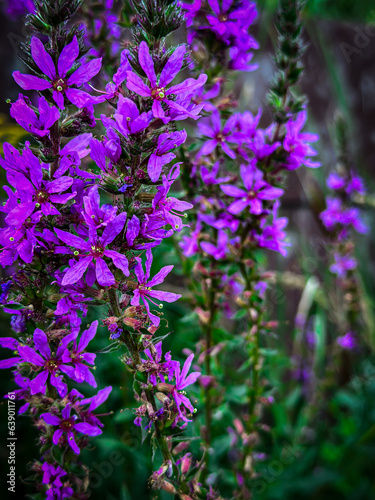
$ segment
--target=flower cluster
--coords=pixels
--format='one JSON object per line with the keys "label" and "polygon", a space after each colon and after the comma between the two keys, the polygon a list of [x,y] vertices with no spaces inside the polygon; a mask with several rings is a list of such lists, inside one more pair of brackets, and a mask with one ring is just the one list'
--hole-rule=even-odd
{"label": "flower cluster", "polygon": [[194,0],[194,3],[184,3],[183,6],[185,10],[189,29],[188,40],[195,52],[200,49],[209,50],[212,46],[214,55],[220,54],[221,64],[224,56],[227,58],[228,69],[243,71],[252,71],[257,68],[257,64],[250,64],[253,57],[253,50],[259,48],[257,41],[250,35],[249,29],[257,17],[257,10],[254,2],[244,0],[239,2],[214,0]]}
{"label": "flower cluster", "polygon": [[[161,430],[165,425],[186,425],[194,408],[182,391],[199,377],[199,372],[187,375],[194,355],[189,356],[183,368],[166,353],[164,360],[170,367],[168,389],[160,389],[166,364],[162,365],[161,343],[154,345],[153,336],[161,324],[163,302],[175,302],[181,295],[157,289],[174,267],[165,265],[159,272],[151,273],[153,258],[152,249],[183,228],[186,211],[193,206],[170,195],[171,186],[179,178],[180,164],[176,161],[176,151],[186,140],[186,131],[176,129],[176,122],[189,118],[198,119],[202,106],[191,101],[206,80],[206,75],[181,81],[180,72],[186,66],[187,50],[184,44],[161,51],[158,43],[139,42],[123,52],[112,80],[99,95],[93,96],[88,84],[101,71],[101,57],[83,59],[83,32],[74,27],[66,31],[72,11],[49,0],[36,6],[36,15],[29,18],[34,34],[25,49],[33,75],[14,71],[13,76],[22,89],[36,91],[35,100],[21,95],[11,106],[11,115],[31,136],[19,150],[6,142],[0,164],[4,168],[9,186],[3,187],[8,197],[1,208],[6,224],[0,231],[0,261],[3,266],[19,265],[18,269],[2,287],[1,304],[12,317],[11,323],[16,336],[1,338],[1,347],[12,349],[14,356],[0,363],[1,368],[12,368],[18,385],[17,398],[24,401],[20,411],[31,416],[41,433],[42,463],[35,462],[34,470],[43,477],[47,498],[65,498],[73,494],[85,496],[85,483],[77,480],[69,469],[80,449],[88,444],[88,436],[101,435],[103,425],[92,411],[108,398],[111,388],[102,389],[89,400],[70,386],[71,382],[98,387],[93,372],[96,354],[86,350],[98,330],[99,322],[95,321],[80,335],[82,320],[94,305],[106,306],[107,316],[102,320],[115,344],[128,348],[122,360],[135,375],[134,394],[140,406],[135,412],[149,417],[148,430],[153,427],[163,454],[170,454]],[[169,19],[164,19],[166,31],[161,39],[174,29],[172,21],[181,18],[177,2],[169,2]],[[48,41],[36,34],[40,18],[50,27]],[[141,355],[152,356],[156,348],[159,357],[150,368]],[[72,2],[69,8],[79,8],[79,2]],[[155,398],[155,394],[165,394],[166,399]],[[56,19],[61,22],[57,32]]]}
{"label": "flower cluster", "polygon": [[[279,204],[278,200],[284,193],[279,178],[274,176],[268,167],[273,155],[277,154],[282,158],[279,171],[299,168],[302,164],[313,169],[321,165],[317,162],[313,162],[309,157],[316,154],[309,144],[318,138],[314,135],[299,132],[306,119],[305,110],[295,120],[292,118],[286,123],[283,141],[273,139],[276,127],[275,123],[265,129],[259,128],[260,112],[254,117],[249,111],[242,113],[234,113],[223,125],[219,109],[213,108],[211,115],[199,121],[198,128],[203,142],[195,158],[193,167],[195,183],[200,186],[196,203],[198,207],[196,228],[190,235],[184,236],[181,245],[186,256],[192,256],[201,249],[217,258],[223,259],[228,253],[246,227],[250,213],[257,222],[253,228],[248,227],[248,236],[253,248],[260,247],[286,254],[285,227],[287,223],[286,219],[277,215]],[[211,243],[206,242],[207,226],[214,228],[218,240]],[[229,159],[225,161],[218,158],[221,149]],[[227,235],[228,230],[230,235],[235,235],[234,239]],[[239,168],[239,177],[235,168]],[[221,249],[215,253],[214,248]]]}
{"label": "flower cluster", "polygon": [[[280,72],[280,83],[275,90],[274,122],[263,129],[260,124],[264,119],[260,110],[255,114],[247,110],[236,110],[237,105],[230,93],[233,70],[249,71],[256,68],[250,63],[253,49],[257,46],[249,31],[257,13],[253,2],[241,2],[201,0],[184,5],[188,21],[188,31],[196,61],[194,68],[197,72],[205,70],[209,73],[208,90],[196,92],[194,102],[203,106],[204,117],[197,123],[197,138],[184,155],[190,160],[181,166],[184,186],[194,203],[193,220],[190,233],[181,237],[180,246],[185,260],[186,278],[193,293],[196,314],[203,334],[196,349],[201,353],[197,361],[204,367],[200,382],[205,394],[205,421],[201,431],[208,454],[218,436],[214,424],[216,406],[225,407],[226,414],[238,421],[238,406],[232,409],[230,400],[223,404],[220,395],[230,383],[217,367],[226,365],[226,352],[235,347],[241,349],[244,362],[239,361],[235,387],[229,387],[234,392],[241,391],[241,416],[246,425],[243,442],[230,458],[231,465],[235,456],[238,486],[231,496],[249,498],[251,494],[249,487],[252,476],[256,474],[254,444],[259,441],[256,422],[261,412],[260,406],[272,401],[262,394],[261,369],[263,361],[260,348],[262,336],[271,333],[275,324],[265,321],[265,294],[268,284],[263,267],[259,261],[260,249],[266,249],[286,255],[288,245],[285,230],[288,220],[278,215],[287,172],[301,167],[316,168],[321,164],[313,159],[317,154],[311,145],[319,136],[302,131],[307,119],[306,107],[293,97],[290,88],[298,79],[300,64],[298,60],[294,61],[290,55],[298,53],[300,30],[299,12],[294,2],[290,8],[294,11],[281,14],[280,46],[288,55],[276,57]],[[227,322],[226,315],[236,325],[229,334],[223,326]],[[242,391],[248,386],[248,394]]]}
{"label": "flower cluster", "polygon": [[329,233],[331,233],[336,243],[334,250],[334,262],[330,268],[331,272],[335,274],[340,278],[345,278],[349,272],[357,267],[357,262],[354,256],[354,248],[351,240],[353,231],[362,234],[367,232],[367,226],[363,223],[359,209],[352,206],[353,197],[357,195],[365,195],[365,189],[363,180],[352,172],[348,175],[340,175],[337,173],[331,173],[327,180],[327,185],[330,190],[334,192],[335,196],[327,196],[327,208],[321,212],[320,217],[324,226]]}

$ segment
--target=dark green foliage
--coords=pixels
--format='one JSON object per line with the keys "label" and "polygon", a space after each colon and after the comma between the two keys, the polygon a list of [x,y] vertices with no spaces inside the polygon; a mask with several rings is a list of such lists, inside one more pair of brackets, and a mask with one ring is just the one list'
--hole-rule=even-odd
{"label": "dark green foliage", "polygon": [[33,29],[38,32],[47,34],[51,33],[52,28],[55,28],[64,23],[68,22],[71,18],[78,10],[83,0],[33,0],[37,9],[35,14],[32,14],[27,17],[27,24]]}
{"label": "dark green foliage", "polygon": [[288,114],[295,114],[302,110],[305,102],[305,98],[299,98],[291,91],[291,87],[295,86],[301,77],[303,70],[303,66],[301,62],[301,58],[306,48],[303,43],[301,34],[302,28],[300,17],[302,6],[303,4],[298,0],[281,0],[279,4],[279,9],[276,16],[276,26],[278,33],[278,45],[274,59],[277,70],[275,78],[270,87],[270,91],[267,98],[274,115],[276,121],[281,124],[286,122]]}
{"label": "dark green foliage", "polygon": [[184,14],[178,4],[173,0],[145,0],[139,1],[135,0],[131,0],[131,4],[136,15],[134,21],[135,27],[133,33],[135,41],[138,45],[141,41],[152,42],[162,40],[182,25],[184,21]]}

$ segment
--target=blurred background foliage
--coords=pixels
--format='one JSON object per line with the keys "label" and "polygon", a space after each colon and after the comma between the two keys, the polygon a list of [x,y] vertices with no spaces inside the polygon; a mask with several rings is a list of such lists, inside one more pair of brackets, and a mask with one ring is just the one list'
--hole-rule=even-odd
{"label": "blurred background foliage", "polygon": [[[268,298],[270,319],[278,320],[276,335],[263,340],[264,368],[264,385],[275,400],[262,417],[264,431],[257,455],[258,476],[254,481],[254,500],[369,500],[375,498],[375,475],[373,471],[375,456],[375,336],[374,319],[375,303],[374,233],[359,237],[355,245],[360,266],[361,294],[364,327],[359,349],[344,360],[349,376],[344,385],[338,381],[335,344],[340,307],[334,279],[329,272],[330,256],[326,246],[326,237],[316,219],[327,191],[324,181],[337,162],[333,122],[337,112],[344,116],[350,131],[350,148],[355,166],[366,182],[369,194],[362,204],[366,224],[374,228],[375,120],[375,36],[348,62],[342,49],[344,43],[353,46],[358,29],[363,31],[367,23],[375,22],[375,7],[372,0],[354,1],[308,0],[304,14],[306,25],[305,40],[310,45],[305,55],[306,70],[302,91],[307,94],[310,104],[310,130],[320,134],[319,155],[324,167],[318,171],[301,171],[291,174],[282,212],[290,218],[289,235],[293,245],[286,259],[269,255],[269,266],[276,274]],[[146,481],[153,470],[148,442],[142,443],[141,431],[133,425],[133,413],[120,410],[133,405],[130,376],[120,360],[121,351],[99,354],[97,377],[101,387],[113,385],[113,393],[101,411],[114,413],[104,418],[105,431],[102,437],[93,440],[93,450],[83,452],[82,461],[91,468],[90,485],[93,499],[118,500],[140,500],[153,498]],[[262,45],[255,57],[260,66],[257,72],[241,76],[232,84],[242,107],[254,110],[263,105],[268,83],[272,77],[272,54],[275,35],[272,22],[277,0],[259,0],[260,15],[256,36]],[[7,117],[9,105],[4,102],[7,97],[16,98],[18,91],[8,76],[19,64],[10,41],[22,36],[22,27],[1,16],[0,42],[3,73],[6,77],[1,81],[0,126],[1,139],[15,144],[22,139],[22,131]],[[228,385],[222,407],[215,412],[213,424],[221,433],[212,444],[216,451],[214,467],[216,472],[209,478],[214,485],[218,476],[225,485],[222,494],[225,499],[235,484],[235,476],[227,473],[231,466],[231,434],[225,430],[232,425],[233,417],[224,401],[240,405],[242,395],[238,387]],[[166,320],[161,335],[170,333],[163,343],[177,356],[187,349],[193,350],[201,335],[197,316],[190,310],[186,288],[184,298],[164,308]],[[17,418],[17,475],[27,479],[27,467],[37,434],[25,416]],[[154,268],[175,263],[175,272],[168,289],[184,289],[181,266],[174,250],[174,242],[170,240],[155,251]],[[226,348],[236,360],[239,338],[231,330],[233,323],[214,330],[215,342],[226,341]],[[304,314],[306,325],[317,334],[314,346],[306,346],[303,333],[295,324],[296,312]],[[236,363],[221,364],[218,357],[215,369],[223,380],[236,379]],[[92,344],[96,352],[108,345],[107,332],[103,327]],[[34,489],[23,479],[17,484],[17,497],[26,498]],[[197,404],[196,422],[203,417],[200,405],[200,389],[198,384],[190,393]],[[6,436],[6,405],[0,404],[0,436]],[[3,394],[13,388],[9,371],[1,373]],[[8,315],[1,314],[0,321],[3,337],[10,334]],[[0,458],[3,464],[6,457],[5,438],[1,439]],[[12,498],[2,476],[2,498]],[[294,362],[297,354],[304,361],[297,370]],[[199,457],[199,446],[192,440],[192,451]],[[188,436],[197,435],[192,424],[187,431]],[[92,310],[87,318],[88,323],[95,319]],[[171,496],[161,492],[161,498],[168,500]],[[93,391],[87,385],[86,395]]]}

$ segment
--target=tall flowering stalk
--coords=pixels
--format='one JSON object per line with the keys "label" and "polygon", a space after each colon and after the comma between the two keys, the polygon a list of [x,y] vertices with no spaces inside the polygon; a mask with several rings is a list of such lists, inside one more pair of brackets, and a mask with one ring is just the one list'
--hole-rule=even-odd
{"label": "tall flowering stalk", "polygon": [[331,171],[327,179],[327,186],[329,190],[326,200],[326,207],[320,214],[321,221],[328,234],[328,249],[333,258],[329,269],[334,277],[336,293],[334,297],[333,311],[336,311],[334,320],[337,325],[339,334],[336,340],[338,345],[340,363],[339,376],[339,383],[345,383],[350,377],[350,351],[357,348],[359,343],[358,333],[363,330],[363,326],[360,285],[358,275],[358,264],[355,254],[355,233],[363,234],[368,231],[368,227],[364,224],[358,202],[366,195],[366,189],[363,179],[357,175],[351,163],[348,147],[347,127],[342,117],[338,117],[336,124],[336,133],[338,140],[339,159],[336,171]]}
{"label": "tall flowering stalk", "polygon": [[[273,397],[266,391],[262,377],[262,336],[272,331],[272,324],[267,322],[264,298],[267,285],[266,276],[259,258],[259,249],[268,249],[286,255],[285,227],[288,221],[278,214],[286,173],[303,165],[316,169],[320,164],[310,158],[316,154],[310,145],[318,137],[301,131],[307,118],[302,100],[294,96],[290,89],[298,82],[302,69],[300,59],[303,49],[300,37],[300,3],[292,1],[281,1],[278,17],[280,45],[275,59],[278,71],[269,98],[275,121],[264,129],[260,128],[261,111],[254,115],[249,111],[235,112],[236,104],[230,94],[231,70],[251,71],[257,68],[251,62],[253,49],[258,46],[248,31],[256,16],[256,4],[247,2],[219,2],[210,0],[184,4],[188,16],[189,36],[198,73],[203,67],[210,77],[204,91],[196,94],[195,101],[202,104],[207,116],[198,122],[198,141],[193,153],[185,153],[182,178],[187,192],[194,195],[195,217],[191,234],[184,237],[180,245],[184,256],[183,263],[194,298],[195,307],[204,335],[199,345],[204,371],[200,380],[205,396],[205,419],[202,435],[207,451],[207,463],[211,482],[218,479],[210,462],[218,466],[214,414],[227,420],[236,452],[231,451],[230,466],[236,472],[232,480],[229,475],[218,485],[240,498],[249,498],[252,480],[256,475],[256,449],[262,424],[259,419],[261,407],[272,403]],[[225,372],[226,350],[237,349],[239,362],[233,370]],[[228,390],[228,376],[238,379],[238,389]],[[242,392],[241,385],[247,387],[247,395]],[[221,395],[227,389],[227,397]]]}
{"label": "tall flowering stalk", "polygon": [[[189,373],[193,358],[191,354],[183,365],[162,351],[162,343],[155,335],[161,322],[163,302],[175,302],[180,295],[157,289],[174,267],[166,266],[154,274],[151,269],[153,260],[152,249],[184,226],[183,219],[191,204],[170,196],[169,192],[181,169],[174,152],[186,139],[186,132],[176,130],[176,122],[188,118],[198,119],[202,106],[192,102],[193,95],[206,81],[205,75],[181,81],[178,75],[187,63],[186,46],[166,47],[165,38],[181,25],[184,19],[178,4],[172,0],[147,0],[133,5],[135,12],[132,44],[122,54],[118,69],[106,89],[93,95],[88,83],[100,72],[101,58],[80,60],[84,54],[83,29],[68,23],[80,6],[80,1],[35,2],[36,12],[27,18],[35,34],[24,47],[26,63],[33,74],[14,72],[13,77],[23,90],[36,92],[34,101],[22,95],[11,107],[12,117],[31,134],[30,140],[19,150],[6,143],[1,165],[5,169],[9,185],[4,188],[8,196],[3,208],[6,226],[0,232],[2,248],[0,259],[3,266],[18,266],[16,271],[3,285],[1,300],[4,310],[12,314],[11,323],[15,336],[1,339],[1,345],[14,351],[15,356],[1,362],[1,368],[14,368],[18,399],[25,401],[20,410],[29,413],[41,434],[41,461],[35,462],[33,469],[47,498],[87,498],[87,481],[76,472],[80,450],[88,444],[87,436],[102,434],[102,424],[93,412],[110,394],[110,386],[89,399],[69,386],[71,381],[97,386],[92,370],[96,355],[86,351],[100,324],[96,321],[80,334],[80,326],[90,307],[107,305],[107,316],[101,320],[109,329],[111,341],[109,348],[124,347],[126,352],[121,358],[134,379],[133,387],[136,404],[134,424],[151,434],[152,448],[161,450],[162,462],[149,481],[154,489],[162,488],[181,497],[201,498],[197,478],[200,470],[199,462],[190,472],[191,455],[177,456],[186,449],[186,443],[173,444],[196,411],[184,390],[199,378],[200,372]],[[102,112],[99,119],[93,114],[99,105]],[[102,128],[94,137],[98,121]]]}

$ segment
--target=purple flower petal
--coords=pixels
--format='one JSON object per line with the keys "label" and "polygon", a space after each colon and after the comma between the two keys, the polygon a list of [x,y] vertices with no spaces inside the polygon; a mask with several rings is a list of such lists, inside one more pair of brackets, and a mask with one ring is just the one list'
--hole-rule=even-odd
{"label": "purple flower petal", "polygon": [[143,81],[139,76],[132,72],[128,72],[127,74],[127,78],[126,85],[128,89],[132,91],[137,93],[137,94],[145,97],[149,97],[151,96],[151,92],[150,88],[147,87]]}
{"label": "purple flower petal", "polygon": [[53,181],[49,181],[45,183],[48,193],[58,193],[62,192],[66,190],[72,185],[73,181],[72,177],[65,176],[57,179]]}
{"label": "purple flower petal", "polygon": [[231,204],[228,208],[228,211],[233,214],[235,215],[241,212],[248,206],[249,202],[247,200],[239,199],[241,200],[237,200]]}
{"label": "purple flower petal", "polygon": [[36,328],[34,332],[33,338],[35,346],[43,356],[46,360],[47,359],[51,356],[51,352],[46,334],[41,329],[37,328]]}
{"label": "purple flower petal", "polygon": [[121,269],[125,276],[129,276],[128,260],[127,259],[125,255],[119,253],[119,252],[111,250],[106,250],[105,253],[106,256],[112,259],[113,263],[117,268]]}
{"label": "purple flower petal", "polygon": [[59,239],[68,245],[83,251],[89,251],[91,246],[90,247],[90,243],[87,242],[81,238],[71,233],[66,232],[56,228],[55,231]]}
{"label": "purple flower petal", "polygon": [[52,87],[51,83],[44,79],[35,76],[22,74],[18,71],[13,72],[13,77],[16,82],[19,86],[25,90],[45,90]]}
{"label": "purple flower petal", "polygon": [[68,88],[65,93],[66,96],[69,101],[80,109],[81,109],[91,104],[97,104],[101,102],[101,97],[95,97],[84,91],[79,89]]}
{"label": "purple flower petal", "polygon": [[80,450],[75,440],[75,437],[73,432],[69,431],[67,434],[67,439],[69,444],[72,449],[77,455],[80,454]]}
{"label": "purple flower petal", "polygon": [[[142,41],[139,46],[138,55],[139,62],[146,75],[150,82],[152,88],[155,88],[157,84],[155,71],[154,68],[154,63],[150,54],[148,46],[146,42]],[[162,84],[159,85],[163,86]]]}
{"label": "purple flower petal", "polygon": [[152,287],[163,282],[168,274],[171,272],[174,267],[173,265],[163,267],[149,282],[148,280],[147,286]]}
{"label": "purple flower petal", "polygon": [[92,323],[88,329],[83,332],[78,345],[78,351],[80,352],[84,350],[92,339],[95,337],[97,330],[98,325],[98,321],[97,320]]}
{"label": "purple flower petal", "polygon": [[181,83],[171,87],[166,91],[166,95],[185,93],[190,94],[194,93],[195,91],[203,86],[207,80],[207,75],[201,74],[197,80],[190,78]]}
{"label": "purple flower petal", "polygon": [[220,187],[223,192],[229,196],[234,197],[247,197],[247,193],[243,190],[235,186],[231,185],[221,185]]}
{"label": "purple flower petal", "polygon": [[16,358],[10,358],[2,360],[0,360],[0,369],[5,369],[10,368],[14,366],[23,361],[23,359],[19,357],[14,357]]}
{"label": "purple flower petal", "polygon": [[75,430],[84,434],[92,436],[96,436],[102,434],[102,430],[96,426],[91,425],[85,422],[83,422],[74,425]]}
{"label": "purple flower petal", "polygon": [[45,48],[42,42],[38,38],[34,36],[31,40],[31,55],[35,62],[42,72],[46,75],[52,80],[56,77],[56,70],[55,65],[52,58]]}
{"label": "purple flower petal", "polygon": [[166,117],[165,113],[161,105],[160,101],[156,100],[154,100],[154,102],[152,106],[152,112],[155,118],[160,118],[165,124],[169,122],[170,120],[170,118]]}
{"label": "purple flower petal", "polygon": [[23,359],[24,361],[32,364],[38,366],[44,366],[45,361],[44,360],[40,355],[35,352],[32,348],[26,345],[22,346],[20,346],[18,350],[19,354]]}
{"label": "purple flower petal", "polygon": [[58,417],[49,413],[42,413],[41,416],[45,422],[49,425],[56,426],[60,425],[61,419]]}
{"label": "purple flower petal", "polygon": [[126,221],[127,215],[125,211],[114,218],[105,228],[102,235],[101,243],[105,246],[112,242],[115,238],[123,229]]}
{"label": "purple flower petal", "polygon": [[5,219],[8,225],[15,227],[20,227],[30,215],[34,210],[35,206],[35,202],[30,202],[26,203],[20,204],[13,208],[9,213]]}
{"label": "purple flower petal", "polygon": [[56,90],[53,90],[52,95],[53,98],[56,103],[60,109],[64,109],[64,95],[60,92]]}
{"label": "purple flower petal", "polygon": [[48,377],[49,373],[47,371],[43,371],[40,373],[31,381],[29,386],[30,388],[31,395],[34,395],[40,393],[45,394],[46,392],[46,384]]}
{"label": "purple flower petal", "polygon": [[109,386],[101,390],[94,396],[92,398],[84,399],[79,403],[83,405],[90,403],[89,410],[89,411],[93,411],[107,400],[109,395],[112,390],[112,386]]}
{"label": "purple flower petal", "polygon": [[77,58],[79,54],[79,44],[75,35],[72,42],[64,47],[59,57],[58,64],[58,73],[60,77],[65,77],[67,73],[71,68],[74,62]]}
{"label": "purple flower petal", "polygon": [[163,164],[162,158],[154,153],[150,156],[148,163],[147,170],[147,171],[150,178],[152,182],[156,182],[159,179]]}
{"label": "purple flower petal", "polygon": [[164,87],[174,80],[176,76],[181,69],[186,51],[185,45],[180,45],[182,46],[177,47],[171,56],[170,56],[161,73],[160,78],[159,86]]}
{"label": "purple flower petal", "polygon": [[98,282],[101,286],[110,286],[114,284],[115,283],[115,279],[113,275],[109,269],[107,264],[106,263],[103,258],[98,258],[96,261],[96,269],[95,267],[96,274],[96,278]]}
{"label": "purple flower petal", "polygon": [[96,74],[100,71],[102,62],[102,58],[98,58],[92,60],[87,63],[82,65],[69,77],[68,82],[69,85],[76,84],[74,85],[80,86],[92,79]]}
{"label": "purple flower petal", "polygon": [[63,430],[62,429],[58,429],[54,432],[53,437],[53,439],[52,440],[55,445],[57,445],[59,441],[63,434]]}
{"label": "purple flower petal", "polygon": [[68,269],[63,278],[62,283],[63,286],[76,283],[83,275],[93,258],[92,256],[88,256],[83,258],[76,263],[72,268]]}
{"label": "purple flower petal", "polygon": [[162,291],[156,290],[150,290],[147,295],[151,297],[155,298],[161,301],[164,301],[170,303],[175,301],[182,297],[180,296],[182,295],[169,292]]}

